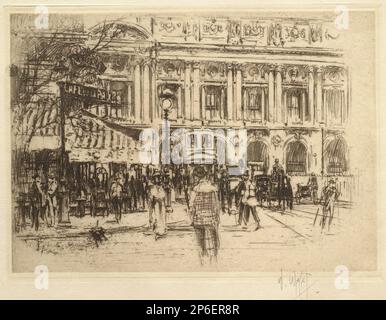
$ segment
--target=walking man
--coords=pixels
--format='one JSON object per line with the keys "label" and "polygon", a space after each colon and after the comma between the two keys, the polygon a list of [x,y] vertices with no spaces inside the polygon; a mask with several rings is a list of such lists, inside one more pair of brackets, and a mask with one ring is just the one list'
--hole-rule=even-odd
{"label": "walking man", "polygon": [[241,212],[239,220],[240,226],[244,222],[245,226],[248,226],[249,217],[251,213],[256,224],[255,231],[260,228],[260,220],[258,216],[256,208],[258,204],[256,196],[256,187],[248,173],[245,173],[244,178],[244,182],[240,190],[241,196],[240,210]]}
{"label": "walking man", "polygon": [[337,200],[340,194],[336,187],[336,184],[334,179],[330,179],[327,186],[323,188],[323,197],[324,201],[323,208],[323,215],[321,223],[323,229],[326,223],[328,217],[328,227],[330,227],[334,215],[335,203]]}
{"label": "walking man", "polygon": [[112,205],[117,223],[120,223],[122,214],[122,203],[123,187],[121,183],[120,182],[119,176],[116,176],[111,186],[110,195],[112,203]]}
{"label": "walking man", "polygon": [[39,176],[36,174],[33,178],[33,180],[30,192],[31,206],[31,228],[35,228],[35,231],[38,231],[39,227],[39,215],[42,207],[43,197],[43,193],[41,187],[41,180]]}
{"label": "walking man", "polygon": [[[58,184],[54,176],[50,175],[48,179],[48,187],[47,191],[48,199],[47,198],[48,206],[48,210],[46,210],[45,219],[47,226],[51,226],[57,224],[58,208],[57,194],[58,188]],[[49,212],[48,217],[47,215],[47,211]]]}

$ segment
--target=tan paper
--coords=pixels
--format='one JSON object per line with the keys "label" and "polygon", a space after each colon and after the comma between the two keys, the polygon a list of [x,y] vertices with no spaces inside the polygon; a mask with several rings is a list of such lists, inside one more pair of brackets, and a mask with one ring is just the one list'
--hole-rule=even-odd
{"label": "tan paper", "polygon": [[383,134],[384,50],[382,38],[384,6],[375,0],[366,5],[302,6],[284,2],[275,8],[243,2],[231,9],[216,8],[208,2],[192,5],[190,9],[161,3],[123,7],[105,6],[59,7],[44,6],[3,7],[2,88],[3,92],[2,143],[2,265],[1,298],[139,298],[296,299],[384,298]]}

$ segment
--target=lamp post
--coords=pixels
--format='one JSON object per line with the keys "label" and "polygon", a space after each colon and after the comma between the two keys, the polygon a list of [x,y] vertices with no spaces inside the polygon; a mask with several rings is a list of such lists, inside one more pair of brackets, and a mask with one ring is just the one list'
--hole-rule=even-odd
{"label": "lamp post", "polygon": [[162,137],[162,149],[161,164],[170,164],[170,143],[169,139],[170,135],[169,114],[173,108],[174,103],[173,102],[174,93],[169,89],[165,89],[160,95],[160,103],[163,113]]}
{"label": "lamp post", "polygon": [[168,121],[169,114],[173,108],[173,103],[174,93],[169,89],[165,89],[160,95],[160,101],[161,107],[163,111],[163,119],[166,121]]}
{"label": "lamp post", "polygon": [[70,225],[69,212],[69,194],[67,186],[66,171],[66,167],[68,163],[67,159],[67,155],[65,147],[65,110],[67,101],[65,95],[63,82],[59,82],[60,96],[59,116],[60,120],[59,131],[60,129],[60,141],[59,162],[60,166],[59,171],[59,210],[58,225],[65,226]]}

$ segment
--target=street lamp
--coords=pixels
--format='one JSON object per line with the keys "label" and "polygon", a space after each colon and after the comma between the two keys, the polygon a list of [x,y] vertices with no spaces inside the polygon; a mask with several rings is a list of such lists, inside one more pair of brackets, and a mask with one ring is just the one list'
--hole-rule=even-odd
{"label": "street lamp", "polygon": [[173,101],[174,95],[173,91],[167,88],[160,93],[160,105],[163,111],[163,119],[164,119],[162,127],[162,147],[161,160],[161,164],[170,164],[170,128],[169,124],[168,119],[169,114],[173,108]]}
{"label": "street lamp", "polygon": [[160,101],[161,107],[164,113],[164,120],[166,120],[167,122],[169,114],[173,108],[174,103],[173,102],[174,94],[171,90],[167,88],[160,94]]}

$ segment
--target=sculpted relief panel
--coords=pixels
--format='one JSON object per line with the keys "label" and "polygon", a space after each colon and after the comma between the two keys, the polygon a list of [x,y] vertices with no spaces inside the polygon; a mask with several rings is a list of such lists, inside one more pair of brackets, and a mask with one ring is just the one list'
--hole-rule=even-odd
{"label": "sculpted relief panel", "polygon": [[236,45],[267,46],[280,48],[290,47],[325,46],[330,41],[338,38],[339,34],[335,28],[320,22],[307,22],[264,20],[238,19],[239,20],[218,19],[214,18],[182,20],[181,18],[177,19],[171,18],[155,18],[153,24],[153,30],[155,38],[172,41],[184,39],[186,43],[193,43],[191,42]]}

